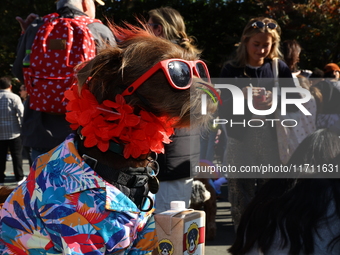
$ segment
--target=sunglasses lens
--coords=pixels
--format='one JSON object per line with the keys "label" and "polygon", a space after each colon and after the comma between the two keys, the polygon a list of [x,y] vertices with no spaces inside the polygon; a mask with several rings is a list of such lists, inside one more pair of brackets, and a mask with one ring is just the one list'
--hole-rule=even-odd
{"label": "sunglasses lens", "polygon": [[207,72],[203,64],[201,63],[197,63],[196,66],[197,71],[201,79],[202,78],[205,82],[206,80],[207,82],[208,76]]}
{"label": "sunglasses lens", "polygon": [[274,23],[268,23],[268,25],[267,26],[271,29],[275,29],[277,25]]}
{"label": "sunglasses lens", "polygon": [[168,65],[169,74],[170,74],[172,80],[177,87],[186,87],[191,81],[191,76],[190,67],[186,64],[182,62],[178,61],[171,61]]}
{"label": "sunglasses lens", "polygon": [[263,28],[265,25],[263,22],[259,21],[258,22],[257,20],[256,25],[258,28]]}

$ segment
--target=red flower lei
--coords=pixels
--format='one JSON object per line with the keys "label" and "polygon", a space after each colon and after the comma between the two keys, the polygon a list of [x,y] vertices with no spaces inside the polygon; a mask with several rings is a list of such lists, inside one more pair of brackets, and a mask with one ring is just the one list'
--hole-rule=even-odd
{"label": "red flower lei", "polygon": [[79,96],[78,90],[78,86],[74,86],[64,93],[65,98],[69,100],[67,107],[66,120],[71,123],[71,129],[76,130],[81,126],[82,128],[81,133],[85,138],[84,146],[89,147],[97,146],[103,152],[108,151],[110,140],[124,145],[123,155],[126,158],[132,157],[137,159],[140,155],[149,153],[151,151],[158,153],[164,153],[164,143],[168,143],[172,142],[169,138],[175,131],[166,117],[157,117],[153,114],[142,109],[139,117],[133,113],[134,107],[127,104],[123,96],[119,94],[115,96],[115,102],[106,99],[102,104],[99,104],[93,94],[88,90],[87,86],[84,86]]}

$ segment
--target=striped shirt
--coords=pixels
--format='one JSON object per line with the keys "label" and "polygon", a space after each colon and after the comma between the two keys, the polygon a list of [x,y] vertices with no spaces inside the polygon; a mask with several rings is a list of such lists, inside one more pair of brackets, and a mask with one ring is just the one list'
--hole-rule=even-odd
{"label": "striped shirt", "polygon": [[21,125],[24,111],[24,107],[22,102],[19,96],[7,89],[1,89],[0,92],[0,140],[10,140],[19,137],[21,132]]}

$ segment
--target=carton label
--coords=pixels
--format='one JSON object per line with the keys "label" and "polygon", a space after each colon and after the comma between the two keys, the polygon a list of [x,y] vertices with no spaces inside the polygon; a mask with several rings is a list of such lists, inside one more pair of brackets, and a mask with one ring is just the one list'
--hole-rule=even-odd
{"label": "carton label", "polygon": [[204,255],[205,231],[205,213],[201,211],[186,211],[182,212],[166,211],[168,212],[157,214],[155,216],[158,241],[158,246],[153,254],[162,255]]}
{"label": "carton label", "polygon": [[158,255],[172,255],[174,252],[174,244],[170,241],[172,240],[166,239],[162,239],[161,241],[160,239],[158,246],[157,251],[158,249]]}
{"label": "carton label", "polygon": [[183,250],[183,254],[185,255],[204,254],[205,231],[204,223],[204,219],[203,218],[199,218],[192,221],[190,221],[186,222],[184,226],[185,232],[183,238],[183,243],[184,245]]}

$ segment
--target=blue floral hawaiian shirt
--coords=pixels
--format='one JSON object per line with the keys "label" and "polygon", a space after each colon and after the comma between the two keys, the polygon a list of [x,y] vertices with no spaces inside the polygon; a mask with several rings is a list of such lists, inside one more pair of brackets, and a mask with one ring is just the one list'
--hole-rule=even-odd
{"label": "blue floral hawaiian shirt", "polygon": [[[42,155],[34,162],[27,180],[12,193],[4,204],[0,214],[0,254],[106,254],[146,254],[152,251],[157,244],[154,219],[151,212],[141,212],[133,202],[118,189],[104,180],[85,163],[78,153],[74,141],[73,133],[59,146],[47,153]],[[150,204],[143,204],[144,208],[148,208]]]}

